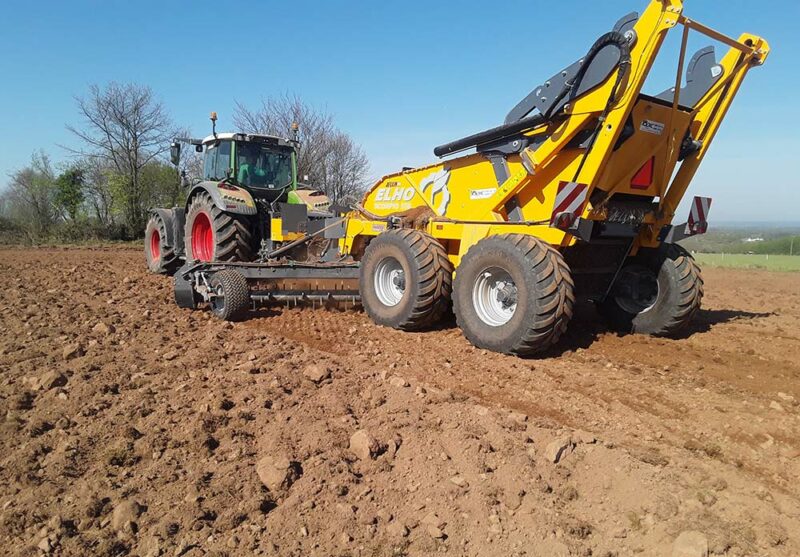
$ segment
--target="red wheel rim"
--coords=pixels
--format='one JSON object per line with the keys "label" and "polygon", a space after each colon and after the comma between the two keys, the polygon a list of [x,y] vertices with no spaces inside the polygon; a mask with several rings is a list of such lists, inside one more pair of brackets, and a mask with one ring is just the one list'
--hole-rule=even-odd
{"label": "red wheel rim", "polygon": [[212,261],[214,248],[213,231],[209,216],[205,213],[198,213],[192,225],[192,256],[195,260],[202,261]]}
{"label": "red wheel rim", "polygon": [[154,261],[160,261],[160,235],[158,230],[153,230],[151,234],[150,242],[150,246],[151,256]]}

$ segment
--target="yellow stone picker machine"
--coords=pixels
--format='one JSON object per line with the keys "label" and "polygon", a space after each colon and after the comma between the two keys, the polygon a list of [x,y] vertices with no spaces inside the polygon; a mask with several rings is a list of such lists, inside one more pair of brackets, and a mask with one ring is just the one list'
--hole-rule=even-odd
{"label": "yellow stone picker machine", "polygon": [[[219,261],[207,256],[223,238],[209,238],[209,249],[198,257],[187,252],[186,263],[175,275],[175,296],[179,306],[194,308],[204,302],[221,318],[236,318],[258,304],[301,301],[359,301],[375,323],[404,330],[421,330],[435,325],[451,308],[466,338],[476,346],[510,354],[531,355],[552,346],[567,328],[576,298],[590,299],[613,326],[632,332],[669,336],[684,330],[700,306],[704,288],[698,265],[676,241],[706,231],[710,198],[694,197],[688,221],[673,225],[674,215],[749,69],[765,62],[770,50],[766,40],[746,33],[734,40],[684,16],[681,0],[653,0],[641,15],[628,14],[593,44],[586,55],[536,87],[509,112],[502,125],[435,148],[439,162],[385,176],[354,207],[309,211],[306,204],[271,202],[261,225],[261,250],[248,261]],[[662,93],[648,94],[641,92],[666,37],[673,28],[681,29],[682,37],[674,79]],[[702,34],[729,48],[719,62],[711,46],[687,58],[687,43],[691,31]],[[231,178],[220,185],[229,197],[240,195],[242,188]]]}

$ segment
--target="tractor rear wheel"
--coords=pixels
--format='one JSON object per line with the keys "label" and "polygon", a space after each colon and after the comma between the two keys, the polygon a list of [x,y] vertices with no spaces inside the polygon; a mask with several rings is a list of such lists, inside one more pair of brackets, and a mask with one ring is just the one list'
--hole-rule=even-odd
{"label": "tractor rear wheel", "polygon": [[439,321],[450,305],[453,267],[443,246],[431,236],[418,230],[402,229],[383,232],[370,242],[361,261],[359,286],[363,307],[372,320],[379,324],[408,331],[420,330],[429,327]]}
{"label": "tractor rear wheel", "polygon": [[167,245],[167,226],[171,226],[172,223],[165,222],[161,215],[154,213],[149,219],[145,230],[144,251],[148,269],[151,273],[171,275],[175,272],[180,265],[180,261],[175,253],[174,246]]}
{"label": "tractor rear wheel", "polygon": [[253,237],[250,220],[247,216],[227,213],[217,207],[207,192],[200,192],[192,200],[186,216],[185,232],[186,256],[187,260],[196,261],[250,261],[254,260]]}
{"label": "tractor rear wheel", "polygon": [[239,319],[245,314],[250,305],[249,288],[246,278],[241,274],[232,270],[223,270],[214,274],[209,282],[212,292],[212,297],[210,301],[210,308],[213,314],[221,319],[228,321]]}
{"label": "tractor rear wheel", "polygon": [[613,328],[626,333],[638,333],[659,336],[674,336],[685,330],[700,308],[703,295],[703,281],[700,269],[688,251],[676,244],[664,244],[657,250],[643,249],[622,268],[608,296],[597,307]]}
{"label": "tractor rear wheel", "polygon": [[456,270],[453,300],[456,319],[466,338],[475,346],[503,353],[526,356],[545,350],[557,342],[566,329],[572,314],[575,300],[574,286],[568,266],[559,252],[535,237],[517,234],[504,234],[485,238],[470,248]]}

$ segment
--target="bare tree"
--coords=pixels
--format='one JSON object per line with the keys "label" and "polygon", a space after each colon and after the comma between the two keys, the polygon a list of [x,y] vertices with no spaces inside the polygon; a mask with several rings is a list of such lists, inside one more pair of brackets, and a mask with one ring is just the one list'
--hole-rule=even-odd
{"label": "bare tree", "polygon": [[93,159],[114,170],[118,175],[114,181],[121,204],[125,222],[130,234],[138,234],[144,229],[149,201],[147,188],[142,179],[142,170],[166,151],[173,136],[173,127],[170,119],[162,105],[154,96],[149,87],[132,84],[121,84],[113,82],[101,89],[98,85],[91,85],[88,96],[76,98],[79,111],[84,121],[82,127],[67,126],[85,145],[80,149],[67,149],[74,153]]}
{"label": "bare tree", "polygon": [[43,152],[38,152],[33,155],[29,166],[18,170],[10,174],[6,200],[8,213],[18,223],[32,240],[46,236],[57,222],[60,217],[56,202],[57,191],[56,182],[56,176],[48,156]]}
{"label": "bare tree", "polygon": [[349,204],[357,201],[356,196],[363,192],[363,187],[368,169],[368,160],[362,149],[346,134],[341,132],[335,132],[327,141],[327,151],[324,156],[325,190],[328,196],[336,202]]}
{"label": "bare tree", "polygon": [[312,107],[296,95],[287,94],[282,96],[263,99],[260,106],[253,111],[237,101],[233,119],[238,131],[273,135],[285,137],[293,123],[299,124],[301,145],[298,151],[298,174],[301,180],[321,189],[334,201],[343,202],[354,199],[365,187],[369,168],[367,159],[361,148],[345,133],[337,129],[332,116],[326,112]]}

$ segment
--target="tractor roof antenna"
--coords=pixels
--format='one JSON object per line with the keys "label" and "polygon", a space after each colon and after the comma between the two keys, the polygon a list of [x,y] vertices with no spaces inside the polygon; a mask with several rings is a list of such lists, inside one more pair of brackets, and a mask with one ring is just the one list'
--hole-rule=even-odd
{"label": "tractor roof antenna", "polygon": [[216,125],[217,117],[217,113],[212,111],[210,114],[210,119],[212,123],[212,133],[215,139],[217,139]]}

